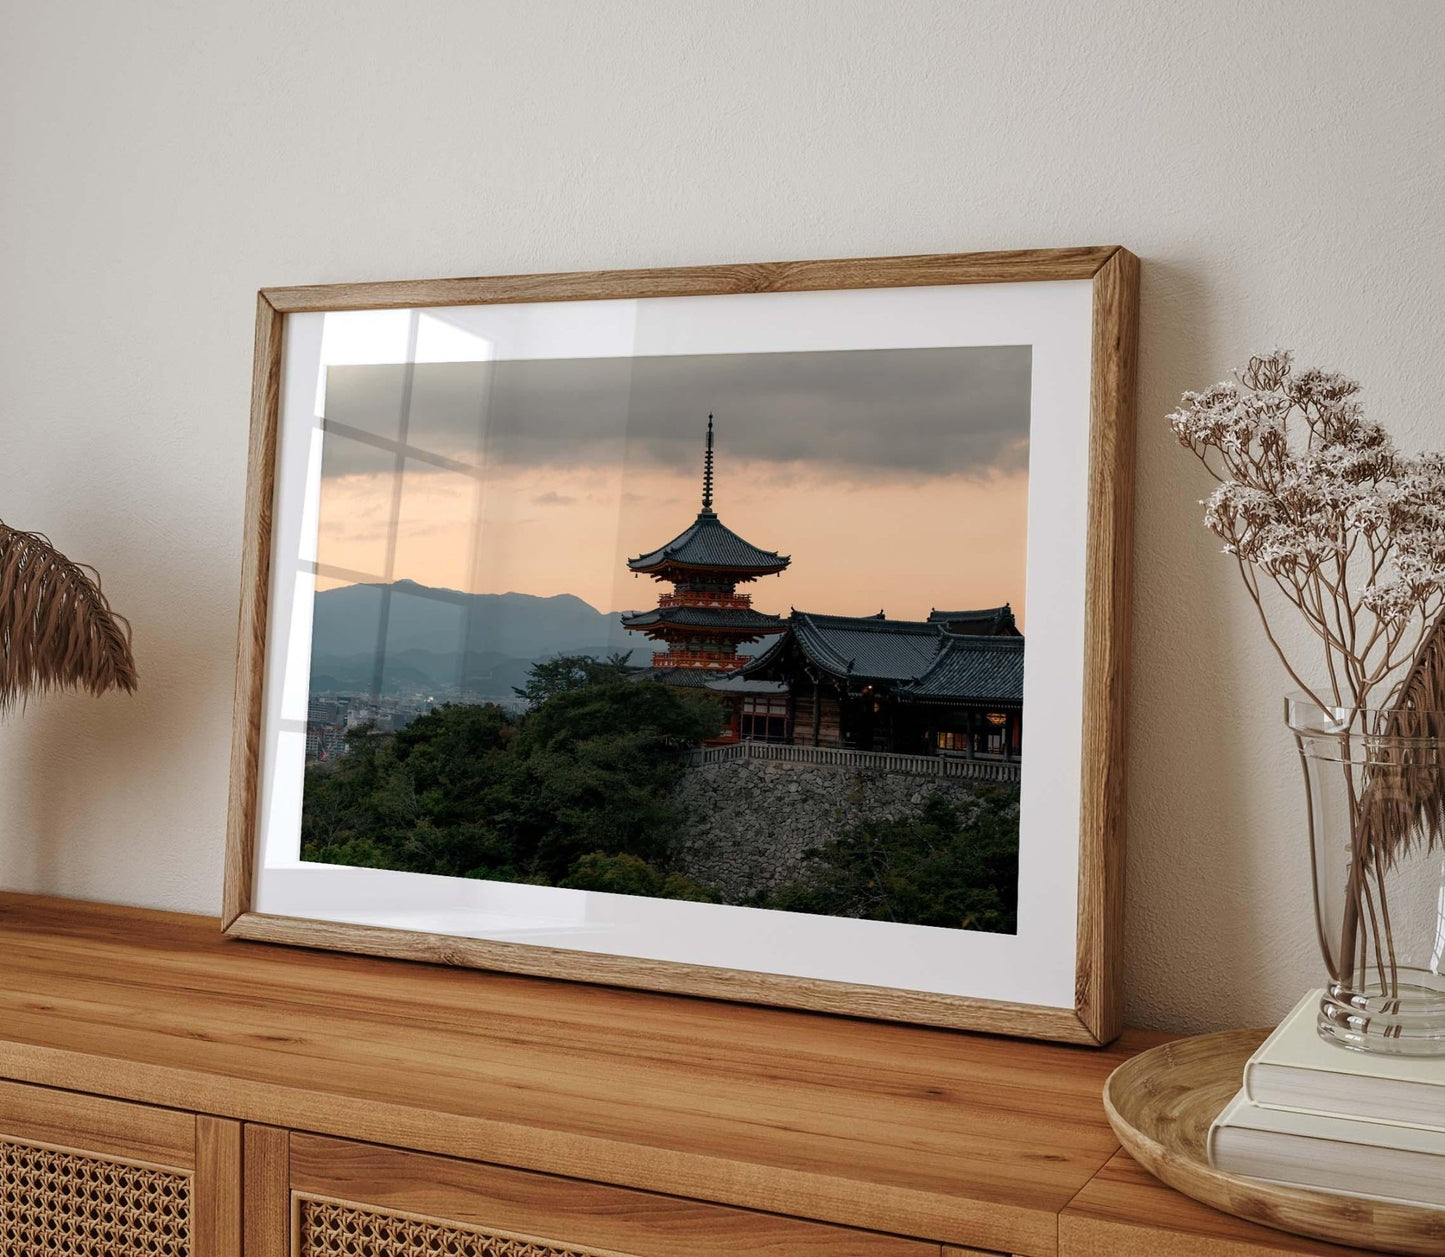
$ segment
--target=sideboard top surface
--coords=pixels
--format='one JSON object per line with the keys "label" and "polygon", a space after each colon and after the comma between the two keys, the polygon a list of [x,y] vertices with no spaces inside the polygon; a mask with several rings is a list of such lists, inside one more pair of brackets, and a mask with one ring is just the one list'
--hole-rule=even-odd
{"label": "sideboard top surface", "polygon": [[216,919],[0,893],[0,1074],[8,1078],[904,1234],[1028,1253],[1056,1251],[1059,1213],[1118,1149],[1099,1102],[1103,1080],[1116,1064],[1164,1036],[1130,1032],[1107,1049],[1076,1048],[223,939]]}

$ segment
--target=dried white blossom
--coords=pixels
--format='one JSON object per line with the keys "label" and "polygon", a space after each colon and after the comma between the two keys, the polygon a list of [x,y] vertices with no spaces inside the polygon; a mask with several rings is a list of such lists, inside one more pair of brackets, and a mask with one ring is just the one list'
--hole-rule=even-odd
{"label": "dried white blossom", "polygon": [[1364,590],[1361,598],[1362,604],[1379,619],[1391,621],[1407,616],[1419,601],[1413,587],[1403,582],[1371,585]]}
{"label": "dried white blossom", "polygon": [[[1445,607],[1445,452],[1403,457],[1383,427],[1364,415],[1356,380],[1314,368],[1295,372],[1289,352],[1276,350],[1252,359],[1236,379],[1183,395],[1168,420],[1177,440],[1195,453],[1220,483],[1204,504],[1204,523],[1222,541],[1224,551],[1269,577],[1309,620],[1330,651],[1351,665],[1342,670],[1358,691],[1347,695],[1362,705],[1369,689],[1408,657],[1412,630],[1416,644],[1427,623]],[[1259,603],[1258,586],[1249,589]]]}

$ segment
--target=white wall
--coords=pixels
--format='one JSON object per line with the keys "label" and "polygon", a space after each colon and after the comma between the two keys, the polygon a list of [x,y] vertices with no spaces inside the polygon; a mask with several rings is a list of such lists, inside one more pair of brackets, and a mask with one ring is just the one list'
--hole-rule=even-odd
{"label": "white wall", "polygon": [[3,3],[0,33],[0,450],[0,515],[98,566],[114,605],[133,620],[142,688],[134,698],[47,698],[0,724],[0,884],[74,896],[213,913],[219,905],[254,289],[273,284],[1121,242],[1144,258],[1127,934],[1129,1014],[1134,1023],[1194,1029],[1271,1020],[1315,977],[1298,772],[1278,715],[1283,682],[1231,572],[1197,522],[1202,479],[1161,420],[1180,390],[1213,381],[1257,349],[1280,343],[1368,382],[1367,402],[1407,446],[1445,443],[1437,384],[1445,271],[1439,50],[1445,41],[1445,7],[1434,3],[1023,3],[922,0],[608,2],[309,0]]}

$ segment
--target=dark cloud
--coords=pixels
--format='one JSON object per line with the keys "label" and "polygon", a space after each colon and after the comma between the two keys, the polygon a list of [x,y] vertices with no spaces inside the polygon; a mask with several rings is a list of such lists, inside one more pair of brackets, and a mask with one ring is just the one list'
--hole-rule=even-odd
{"label": "dark cloud", "polygon": [[[1009,472],[1027,469],[1031,347],[1009,346],[732,355],[707,355],[426,364],[410,369],[397,365],[331,367],[327,374],[326,419],[394,441],[405,426],[406,444],[469,464],[507,468],[648,465],[681,471],[698,467],[706,415],[717,413],[719,472],[730,462],[757,461],[777,464],[780,477],[797,465],[858,479]],[[386,462],[379,449],[328,439],[325,474],[376,470]]]}

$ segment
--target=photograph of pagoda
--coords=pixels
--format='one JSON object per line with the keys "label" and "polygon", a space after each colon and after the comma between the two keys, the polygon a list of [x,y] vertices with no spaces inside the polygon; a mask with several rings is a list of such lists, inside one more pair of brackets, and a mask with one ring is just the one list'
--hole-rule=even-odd
{"label": "photograph of pagoda", "polygon": [[302,853],[310,861],[1004,933],[1015,931],[1020,778],[1024,768],[1024,597],[1031,353],[1026,346],[417,364],[332,368],[327,387]]}
{"label": "photograph of pagoda", "polygon": [[656,609],[623,615],[622,626],[667,646],[653,654],[646,676],[669,685],[696,686],[714,680],[717,674],[735,672],[745,660],[738,648],[782,632],[785,626],[778,617],[753,610],[750,594],[737,592],[737,586],[785,571],[791,559],[753,546],[721,523],[713,508],[714,443],[713,415],[708,416],[700,512],[690,526],[665,546],[628,562],[629,570],[673,586],[673,592],[661,594]]}

